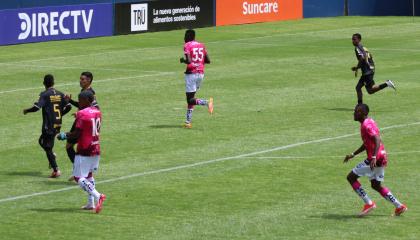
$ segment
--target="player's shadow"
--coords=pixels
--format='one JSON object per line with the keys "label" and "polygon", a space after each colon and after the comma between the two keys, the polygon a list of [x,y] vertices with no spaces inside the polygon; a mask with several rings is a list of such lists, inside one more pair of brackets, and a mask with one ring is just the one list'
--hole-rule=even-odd
{"label": "player's shadow", "polygon": [[71,181],[61,181],[57,179],[48,179],[48,181],[43,181],[44,184],[52,186],[78,186],[74,181],[70,182]]}
{"label": "player's shadow", "polygon": [[29,210],[41,213],[92,213],[89,211],[85,211],[77,208],[71,207],[73,208],[68,207],[66,208],[33,208]]}
{"label": "player's shadow", "polygon": [[376,217],[383,217],[387,215],[375,214],[370,214],[369,216],[361,217],[357,216],[359,215],[351,214],[343,214],[329,213],[325,213],[327,214],[316,215],[312,215],[311,218],[320,218],[329,220],[346,221],[354,219],[360,219]]}
{"label": "player's shadow", "polygon": [[152,125],[148,126],[151,128],[158,129],[163,129],[178,128],[182,128],[182,125],[175,125],[165,124],[161,124],[159,125]]}
{"label": "player's shadow", "polygon": [[16,171],[12,172],[3,172],[5,173],[0,175],[17,176],[22,176],[39,177],[45,177],[42,173],[41,171]]}
{"label": "player's shadow", "polygon": [[333,111],[349,112],[351,112],[355,110],[352,108],[346,108],[340,107],[338,108],[325,108],[326,110]]}

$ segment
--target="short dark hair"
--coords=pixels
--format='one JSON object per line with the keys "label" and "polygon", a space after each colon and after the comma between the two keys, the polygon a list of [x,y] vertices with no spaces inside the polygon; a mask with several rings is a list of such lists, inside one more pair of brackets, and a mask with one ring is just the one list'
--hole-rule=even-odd
{"label": "short dark hair", "polygon": [[94,81],[93,80],[93,74],[91,72],[87,71],[83,72],[82,71],[81,75],[85,76],[90,79],[90,82]]}
{"label": "short dark hair", "polygon": [[190,41],[195,40],[195,31],[192,29],[188,29],[187,31],[186,29],[185,36],[185,40]]}
{"label": "short dark hair", "polygon": [[363,112],[367,115],[369,114],[369,106],[366,104],[361,103],[357,105],[356,108],[361,108]]}
{"label": "short dark hair", "polygon": [[94,101],[94,96],[92,92],[87,90],[84,91],[82,91],[78,96],[80,100],[81,98],[86,99],[91,103]]}
{"label": "short dark hair", "polygon": [[44,80],[43,82],[44,86],[48,88],[54,86],[54,78],[52,74],[48,74],[44,76]]}
{"label": "short dark hair", "polygon": [[355,37],[359,39],[360,40],[362,40],[362,37],[360,33],[356,33],[352,35],[354,36],[352,37]]}

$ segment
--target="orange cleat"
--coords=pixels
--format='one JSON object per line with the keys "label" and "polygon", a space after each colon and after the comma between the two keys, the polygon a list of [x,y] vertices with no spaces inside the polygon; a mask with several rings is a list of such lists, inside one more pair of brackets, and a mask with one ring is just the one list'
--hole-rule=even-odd
{"label": "orange cleat", "polygon": [[376,206],[375,202],[370,203],[372,204],[365,204],[363,209],[361,213],[359,213],[359,217],[361,217],[365,216],[371,212],[372,210],[376,208]]}
{"label": "orange cleat", "polygon": [[106,195],[102,194],[101,194],[96,207],[95,210],[96,213],[99,213],[102,209],[103,206],[102,206],[106,198]]}
{"label": "orange cleat", "polygon": [[57,178],[61,176],[61,171],[59,170],[55,171],[53,171],[49,177],[50,178]]}
{"label": "orange cleat", "polygon": [[401,206],[395,209],[395,213],[394,216],[399,216],[404,213],[404,212],[408,210],[408,209],[403,203]]}
{"label": "orange cleat", "polygon": [[210,97],[208,104],[208,112],[211,114],[213,114],[214,106],[213,97]]}
{"label": "orange cleat", "polygon": [[184,126],[184,128],[189,129],[193,128],[192,127],[192,123],[185,123]]}

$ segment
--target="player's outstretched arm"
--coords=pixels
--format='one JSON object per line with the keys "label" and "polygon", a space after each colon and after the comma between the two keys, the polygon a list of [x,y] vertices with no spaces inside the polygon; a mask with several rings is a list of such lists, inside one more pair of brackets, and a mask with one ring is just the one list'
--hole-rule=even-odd
{"label": "player's outstretched arm", "polygon": [[363,143],[356,151],[352,153],[345,156],[344,163],[348,162],[351,159],[360,153],[364,151],[365,151],[365,147]]}
{"label": "player's outstretched arm", "polygon": [[23,110],[23,114],[26,115],[28,113],[35,112],[39,110],[39,107],[38,107],[34,105],[33,107],[29,108]]}
{"label": "player's outstretched arm", "polygon": [[69,104],[68,104],[64,107],[62,115],[64,116],[65,115],[69,112],[71,111],[72,106]]}

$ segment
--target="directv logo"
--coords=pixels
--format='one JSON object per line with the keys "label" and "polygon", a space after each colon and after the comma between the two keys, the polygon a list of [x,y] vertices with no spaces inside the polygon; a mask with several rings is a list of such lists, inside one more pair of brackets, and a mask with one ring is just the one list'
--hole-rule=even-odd
{"label": "directv logo", "polygon": [[[30,35],[33,37],[51,36],[63,34],[63,35],[76,34],[79,32],[79,25],[78,27],[79,18],[83,18],[82,19],[84,30],[87,34],[89,32],[94,12],[91,8],[87,14],[85,10],[65,11],[62,12],[36,13],[31,14],[31,16],[26,13],[19,13],[18,15],[20,20],[22,20],[20,27],[22,32],[19,34],[18,39],[23,40],[27,39]],[[65,24],[66,21],[69,24]],[[73,18],[71,19],[67,19],[68,18]]]}
{"label": "directv logo", "polygon": [[131,32],[138,31],[147,31],[148,29],[148,5],[147,3],[145,4],[132,4],[131,7]]}

